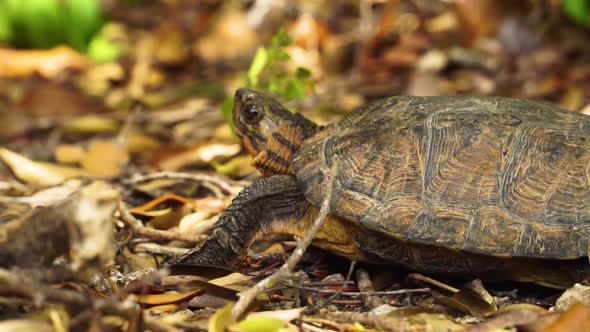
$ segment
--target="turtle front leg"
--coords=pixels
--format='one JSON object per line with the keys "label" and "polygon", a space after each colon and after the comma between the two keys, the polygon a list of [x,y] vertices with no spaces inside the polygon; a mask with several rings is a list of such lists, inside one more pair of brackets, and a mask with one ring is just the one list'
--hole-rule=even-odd
{"label": "turtle front leg", "polygon": [[243,255],[250,244],[261,235],[283,229],[288,234],[292,234],[293,222],[301,220],[309,206],[303,195],[295,178],[288,175],[277,175],[257,180],[238,194],[210,231],[205,241],[197,247],[169,265],[197,265],[230,266],[234,265],[239,257]]}

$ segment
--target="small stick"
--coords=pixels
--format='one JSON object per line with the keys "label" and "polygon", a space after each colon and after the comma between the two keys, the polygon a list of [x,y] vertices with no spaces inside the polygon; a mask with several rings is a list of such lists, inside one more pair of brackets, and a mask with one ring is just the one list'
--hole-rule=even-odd
{"label": "small stick", "polygon": [[343,291],[327,289],[319,289],[311,287],[299,286],[295,286],[298,288],[304,290],[316,292],[320,293],[333,294],[338,294],[346,296],[366,296],[375,295],[379,296],[388,295],[394,295],[415,293],[419,293],[430,292],[430,288],[405,289],[389,291],[358,291],[360,292]]}
{"label": "small stick", "polygon": [[190,249],[186,248],[182,248],[170,246],[161,245],[156,243],[140,243],[135,246],[135,252],[144,252],[152,254],[156,254],[172,256],[180,256],[187,253]]}
{"label": "small stick", "polygon": [[327,179],[326,183],[327,194],[324,198],[317,216],[309,229],[299,241],[297,246],[291,255],[278,271],[259,282],[251,288],[246,291],[239,294],[239,299],[232,309],[232,315],[237,320],[242,316],[251,303],[255,300],[257,296],[263,293],[271,287],[290,277],[294,268],[299,261],[319,230],[329,212],[329,208],[335,180],[334,172],[337,168],[339,157],[334,155],[332,167],[326,171],[325,175]]}
{"label": "small stick", "polygon": [[407,276],[408,278],[424,282],[426,283],[450,292],[451,293],[455,293],[459,292],[459,289],[458,289],[446,284],[431,278],[418,273],[412,273]]}
{"label": "small stick", "polygon": [[357,286],[360,291],[364,293],[369,293],[366,295],[361,295],[366,305],[370,308],[375,308],[380,306],[384,304],[384,302],[379,296],[375,294],[375,290],[374,289],[368,273],[366,270],[361,268],[357,270],[356,276],[357,278]]}
{"label": "small stick", "polygon": [[347,274],[346,279],[342,282],[341,282],[340,286],[337,291],[333,292],[331,296],[323,303],[320,305],[315,305],[306,310],[306,313],[310,313],[320,309],[324,307],[332,302],[338,304],[335,299],[342,294],[343,291],[347,285],[347,282],[350,281],[353,272],[356,265],[356,261],[352,260],[350,264],[348,273]]}
{"label": "small stick", "polygon": [[176,232],[154,229],[144,226],[143,223],[132,215],[124,202],[120,200],[118,210],[120,214],[120,220],[124,222],[128,226],[129,226],[134,233],[157,240],[167,240],[171,241],[176,240],[186,242],[193,244],[199,243],[205,239],[206,235],[202,234],[196,235],[189,235]]}

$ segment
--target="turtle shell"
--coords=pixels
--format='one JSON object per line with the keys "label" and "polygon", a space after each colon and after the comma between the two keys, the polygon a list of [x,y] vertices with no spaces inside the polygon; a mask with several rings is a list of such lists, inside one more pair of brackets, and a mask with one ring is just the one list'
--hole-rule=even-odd
{"label": "turtle shell", "polygon": [[366,228],[401,240],[495,256],[570,259],[587,256],[590,233],[590,117],[566,111],[547,104],[507,98],[443,97],[391,97],[370,104],[339,121],[326,127],[305,141],[292,162],[291,169],[298,179],[308,200],[315,205],[320,205],[326,193],[324,171],[330,168],[335,157],[339,159],[330,207],[332,214],[357,223]]}

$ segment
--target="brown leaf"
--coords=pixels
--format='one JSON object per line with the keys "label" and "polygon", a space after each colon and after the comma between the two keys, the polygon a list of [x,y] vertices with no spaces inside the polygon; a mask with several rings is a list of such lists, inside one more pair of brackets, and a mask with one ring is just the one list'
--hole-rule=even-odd
{"label": "brown leaf", "polygon": [[567,311],[560,315],[555,321],[545,328],[540,331],[543,332],[590,332],[590,308],[580,303],[576,303],[570,307]]}
{"label": "brown leaf", "polygon": [[77,163],[81,161],[84,156],[85,152],[83,148],[79,146],[71,144],[61,144],[56,147],[55,153],[54,151],[55,158],[58,162],[63,163]]}
{"label": "brown leaf", "polygon": [[152,307],[146,310],[153,314],[164,313],[169,312],[173,312],[177,310],[179,306],[178,304],[165,304],[161,305],[157,305]]}
{"label": "brown leaf", "polygon": [[465,330],[465,332],[486,332],[498,329],[509,328],[520,325],[528,324],[537,320],[542,315],[547,311],[541,312],[536,309],[532,310],[522,307],[520,308],[514,307],[511,309],[501,309],[496,313],[494,313],[493,317],[484,322],[471,327]]}
{"label": "brown leaf", "polygon": [[138,303],[144,307],[149,307],[158,305],[173,304],[179,303],[187,301],[196,296],[204,293],[206,289],[200,288],[187,292],[183,293],[172,292],[160,294],[150,294],[138,295]]}
{"label": "brown leaf", "polygon": [[464,289],[454,294],[450,297],[445,296],[435,297],[435,302],[439,303],[460,311],[471,315],[478,318],[482,318],[494,311],[494,309],[492,305],[484,300],[472,290]]}
{"label": "brown leaf", "polygon": [[67,68],[83,69],[87,66],[89,62],[84,56],[68,47],[63,46],[59,46],[52,49],[46,50],[17,50],[4,48],[0,49],[0,77],[27,77],[37,73],[48,78],[52,78]]}
{"label": "brown leaf", "polygon": [[107,178],[114,177],[120,174],[122,168],[129,160],[128,152],[125,146],[116,143],[112,141],[106,141],[98,140],[91,143],[81,162],[82,167],[95,176],[103,178]]}

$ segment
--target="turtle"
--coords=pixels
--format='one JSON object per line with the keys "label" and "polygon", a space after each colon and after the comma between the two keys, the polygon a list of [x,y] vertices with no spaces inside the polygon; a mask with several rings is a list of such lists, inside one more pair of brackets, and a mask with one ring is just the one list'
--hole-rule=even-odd
{"label": "turtle", "polygon": [[328,190],[326,174],[337,156],[328,215],[313,242],[314,246],[352,260],[403,267],[410,270],[425,273],[532,282],[553,287],[565,287],[588,277],[588,239],[590,235],[590,117],[541,102],[503,97],[445,96],[393,96],[368,103],[336,122],[321,127],[298,113],[292,113],[271,96],[241,87],[236,91],[233,112],[235,131],[245,149],[254,157],[253,164],[263,175],[236,196],[202,243],[175,261],[173,265],[200,265],[233,266],[239,262],[252,242],[273,233],[303,236],[316,216]]}

